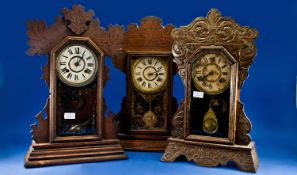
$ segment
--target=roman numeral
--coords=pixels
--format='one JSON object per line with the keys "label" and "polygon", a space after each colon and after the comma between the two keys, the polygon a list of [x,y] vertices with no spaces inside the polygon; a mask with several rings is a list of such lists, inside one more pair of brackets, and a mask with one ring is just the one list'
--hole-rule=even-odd
{"label": "roman numeral", "polygon": [[164,68],[160,66],[160,67],[157,68],[157,72],[159,72],[160,71]]}
{"label": "roman numeral", "polygon": [[134,74],[138,75],[141,75],[141,72],[137,72]]}
{"label": "roman numeral", "polygon": [[89,67],[93,67],[95,65],[92,63],[87,63],[88,68]]}
{"label": "roman numeral", "polygon": [[142,78],[140,77],[136,79],[138,80],[137,81],[141,82],[142,80]]}
{"label": "roman numeral", "polygon": [[84,74],[83,73],[82,75],[85,80],[86,78]]}
{"label": "roman numeral", "polygon": [[79,47],[75,47],[75,53],[78,54],[79,54]]}
{"label": "roman numeral", "polygon": [[87,60],[91,59],[91,56],[90,56],[85,59]]}
{"label": "roman numeral", "polygon": [[228,72],[222,72],[223,75],[228,75]]}
{"label": "roman numeral", "polygon": [[205,61],[203,62],[207,64],[208,62],[207,58],[204,57],[202,60]]}
{"label": "roman numeral", "polygon": [[142,69],[144,69],[142,67],[138,66],[137,67],[137,68]]}
{"label": "roman numeral", "polygon": [[212,84],[207,85],[209,86],[209,89],[212,89]]}
{"label": "roman numeral", "polygon": [[221,83],[223,83],[227,81],[223,78],[222,78],[218,81]]}
{"label": "roman numeral", "polygon": [[66,73],[70,71],[65,67],[61,70],[64,75]]}
{"label": "roman numeral", "polygon": [[68,79],[71,79],[72,75],[70,72],[67,76]]}
{"label": "roman numeral", "polygon": [[211,62],[215,62],[215,60],[216,62],[215,57],[211,57],[210,60]]}
{"label": "roman numeral", "polygon": [[221,67],[223,69],[227,66],[226,63],[225,65]]}
{"label": "roman numeral", "polygon": [[162,72],[157,75],[163,76],[165,74]]}
{"label": "roman numeral", "polygon": [[207,85],[206,80],[205,82],[204,80],[202,84],[205,88]]}
{"label": "roman numeral", "polygon": [[78,80],[78,75],[75,75],[75,76],[74,80]]}
{"label": "roman numeral", "polygon": [[151,88],[151,84],[149,82],[148,84],[148,88]]}
{"label": "roman numeral", "polygon": [[91,72],[91,70],[87,68],[84,72],[88,74],[92,73]]}
{"label": "roman numeral", "polygon": [[157,87],[159,85],[155,82],[154,82]]}
{"label": "roman numeral", "polygon": [[71,56],[73,53],[71,49],[68,49],[68,52]]}
{"label": "roman numeral", "polygon": [[157,59],[154,65],[154,66],[158,63]]}
{"label": "roman numeral", "polygon": [[162,78],[158,77],[157,81],[160,82],[163,80]]}
{"label": "roman numeral", "polygon": [[201,76],[200,76],[196,78],[198,81],[203,81],[205,79]]}
{"label": "roman numeral", "polygon": [[201,70],[197,70],[196,73],[197,74],[201,74],[203,72]]}
{"label": "roman numeral", "polygon": [[61,55],[67,59],[68,57],[64,55]]}
{"label": "roman numeral", "polygon": [[146,84],[145,80],[142,84],[143,88],[144,86],[145,88]]}
{"label": "roman numeral", "polygon": [[146,62],[144,61],[142,61],[142,63],[145,67],[146,66]]}
{"label": "roman numeral", "polygon": [[61,62],[58,64],[62,65],[66,65],[66,62]]}
{"label": "roman numeral", "polygon": [[150,59],[148,59],[148,64],[152,65],[150,64],[152,64],[152,60]]}

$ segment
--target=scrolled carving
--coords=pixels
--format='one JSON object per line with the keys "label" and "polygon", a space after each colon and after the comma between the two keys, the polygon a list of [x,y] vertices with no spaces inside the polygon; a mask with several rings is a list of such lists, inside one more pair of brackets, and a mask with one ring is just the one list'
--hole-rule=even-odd
{"label": "scrolled carving", "polygon": [[[208,14],[206,18],[200,17],[197,18],[191,23],[187,26],[172,30],[172,35],[174,42],[172,48],[173,53],[175,57],[175,61],[178,66],[183,65],[185,61],[185,57],[189,57],[196,53],[200,46],[214,45],[223,46],[231,53],[233,53],[235,57],[239,63],[240,68],[239,85],[240,88],[247,77],[247,73],[249,66],[253,63],[253,59],[256,53],[256,48],[254,44],[254,41],[258,35],[258,32],[254,29],[237,24],[235,21],[228,17],[223,17],[217,9],[211,9]],[[228,49],[232,47],[232,51]]]}
{"label": "scrolled carving", "polygon": [[35,123],[31,125],[31,129],[32,139],[37,143],[44,143],[49,141],[48,137],[49,135],[49,128],[48,126],[49,122],[48,118],[49,114],[49,99],[48,97],[47,102],[43,110],[38,113],[35,118],[37,119],[38,123]]}
{"label": "scrolled carving", "polygon": [[171,132],[171,136],[175,138],[183,138],[184,128],[184,102],[182,102],[179,109],[178,110],[174,115],[172,121],[173,128]]}
{"label": "scrolled carving", "polygon": [[257,155],[253,146],[250,148],[246,148],[246,150],[242,149],[241,151],[238,150],[226,149],[218,147],[210,147],[202,145],[196,144],[197,145],[191,144],[186,144],[182,142],[175,141],[171,141],[167,147],[162,157],[162,161],[172,162],[181,155],[184,155],[188,161],[194,161],[196,164],[204,166],[210,166],[227,165],[228,162],[233,161],[241,170],[251,172],[255,172],[258,167],[258,161],[254,161],[257,159]]}
{"label": "scrolled carving", "polygon": [[63,38],[70,34],[70,33],[66,26],[65,27],[65,22],[61,17],[57,17],[56,20],[55,24],[49,27],[46,26],[45,21],[39,21],[37,20],[28,22],[27,25],[28,30],[27,34],[30,39],[28,43],[30,47],[27,52],[28,55],[32,56],[36,54],[41,55],[46,54]]}
{"label": "scrolled carving", "polygon": [[69,21],[71,23],[67,26],[77,35],[79,35],[86,31],[88,28],[87,23],[90,22],[95,14],[94,14],[93,10],[88,10],[90,11],[86,12],[84,7],[80,5],[74,5],[71,10],[70,10],[66,8],[63,9],[62,12],[64,15],[65,20]]}
{"label": "scrolled carving", "polygon": [[247,117],[244,112],[244,105],[239,101],[238,100],[237,107],[237,115],[236,132],[236,144],[243,145],[247,145],[250,143],[251,139],[249,135],[249,131],[250,132],[252,127],[251,124],[251,123]]}
{"label": "scrolled carving", "polygon": [[126,67],[125,62],[126,64],[126,58],[124,53],[127,51],[166,51],[170,53],[173,40],[170,34],[174,27],[174,26],[170,24],[165,26],[162,25],[162,21],[159,17],[149,16],[142,19],[139,26],[135,23],[129,24],[126,32],[124,32],[124,28],[120,26],[112,26],[113,28],[114,36],[112,41],[114,41],[116,47],[113,49],[112,60],[114,65],[120,70],[124,72]]}

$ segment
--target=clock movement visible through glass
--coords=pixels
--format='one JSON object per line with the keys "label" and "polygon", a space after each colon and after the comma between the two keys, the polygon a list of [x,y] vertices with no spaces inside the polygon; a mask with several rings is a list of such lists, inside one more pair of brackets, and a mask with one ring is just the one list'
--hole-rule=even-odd
{"label": "clock movement visible through glass", "polygon": [[[231,76],[231,64],[230,60],[226,56],[226,55],[218,51],[213,51],[202,54],[193,64],[191,74],[192,79],[191,110],[191,125],[190,129],[193,134],[204,135],[219,137],[228,137],[229,119],[229,110],[230,88],[229,88]],[[193,98],[193,91],[199,91],[204,93],[204,98]]]}
{"label": "clock movement visible through glass", "polygon": [[[97,62],[97,57],[94,51],[86,45],[73,43],[65,46],[57,56],[56,63],[56,68],[59,79],[57,79],[57,107],[62,110],[57,111],[57,135],[62,136],[74,136],[96,134],[96,110],[97,98],[96,100],[97,92],[97,80],[96,76],[98,67]],[[72,114],[72,117],[67,117],[67,114]]]}

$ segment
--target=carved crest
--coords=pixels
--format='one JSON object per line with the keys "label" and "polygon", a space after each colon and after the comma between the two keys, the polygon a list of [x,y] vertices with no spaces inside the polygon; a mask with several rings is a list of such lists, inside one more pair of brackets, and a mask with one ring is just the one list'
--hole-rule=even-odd
{"label": "carved crest", "polygon": [[48,54],[51,49],[59,42],[67,36],[79,35],[89,37],[109,56],[112,56],[117,53],[121,46],[122,41],[119,37],[123,36],[124,31],[123,27],[117,25],[115,26],[109,26],[107,31],[101,27],[99,19],[93,19],[94,13],[92,10],[85,12],[85,8],[80,5],[74,5],[71,10],[65,8],[61,11],[64,15],[64,18],[58,16],[55,23],[47,28],[45,21],[36,21],[38,20],[27,22],[28,30],[27,34],[30,40],[29,40],[28,44],[30,47],[27,52],[28,55],[32,55],[36,54],[40,55],[44,54],[44,55]]}
{"label": "carved crest", "polygon": [[[173,41],[171,36],[171,32],[174,28],[174,26],[170,24],[165,26],[162,25],[162,21],[159,17],[149,16],[142,19],[139,26],[135,23],[131,23],[128,27],[126,32],[122,35],[123,37],[122,39],[119,34],[117,40],[122,42],[122,48],[121,50],[125,52],[128,51],[166,51],[171,52],[172,45]],[[113,62],[116,67],[124,72],[125,72],[125,56],[124,54],[113,57]]]}
{"label": "carved crest", "polygon": [[71,23],[67,26],[77,35],[79,35],[86,31],[88,27],[87,24],[89,22],[93,19],[94,13],[91,9],[87,12],[85,12],[85,10],[83,6],[77,5],[75,6],[73,6],[72,10],[70,10],[66,8],[63,9],[62,12],[64,15],[65,20],[69,21]]}
{"label": "carved crest", "polygon": [[254,57],[256,53],[256,48],[254,42],[259,33],[254,29],[237,24],[234,20],[228,17],[223,17],[217,9],[211,9],[208,14],[206,18],[200,17],[197,18],[187,26],[176,29],[172,31],[172,36],[174,40],[172,49],[174,57],[175,57],[174,61],[177,63],[178,67],[182,67],[185,63],[185,59],[190,57],[200,46],[206,46],[211,45],[224,46],[234,57],[238,59],[240,69],[239,80],[239,87],[241,87],[244,81],[248,75],[248,68],[253,62]]}

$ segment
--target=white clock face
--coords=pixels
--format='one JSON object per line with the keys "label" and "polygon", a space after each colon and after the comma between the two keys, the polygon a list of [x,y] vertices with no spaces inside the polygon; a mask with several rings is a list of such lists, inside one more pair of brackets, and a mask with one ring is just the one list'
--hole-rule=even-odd
{"label": "white clock face", "polygon": [[58,55],[56,62],[56,66],[59,78],[62,81],[66,84],[71,86],[78,87],[84,86],[88,84],[93,81],[96,76],[97,70],[97,58],[93,51],[88,47],[86,45],[78,44],[73,44],[65,47]]}
{"label": "white clock face", "polygon": [[167,67],[165,63],[160,59],[153,57],[148,57],[144,58],[141,58],[135,61],[134,65],[132,69],[132,76],[135,87],[139,90],[145,92],[154,92],[158,91],[163,88],[166,84],[167,78]]}

